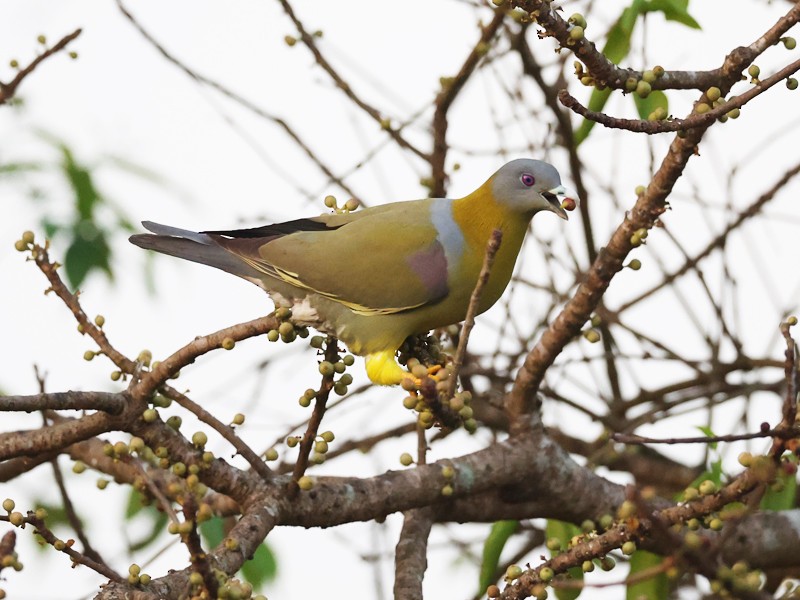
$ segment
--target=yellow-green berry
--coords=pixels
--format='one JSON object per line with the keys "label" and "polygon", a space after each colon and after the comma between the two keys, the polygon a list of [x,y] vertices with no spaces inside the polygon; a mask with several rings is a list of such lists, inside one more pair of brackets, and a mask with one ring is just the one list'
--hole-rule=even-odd
{"label": "yellow-green berry", "polygon": [[796,47],[796,39],[793,37],[784,37],[780,39],[783,43],[785,48],[791,50],[795,49]]}
{"label": "yellow-green berry", "polygon": [[245,415],[241,413],[236,413],[233,418],[232,420],[232,424],[235,425],[242,425],[245,421]]}
{"label": "yellow-green berry", "polygon": [[575,25],[571,28],[569,32],[569,38],[574,42],[584,39],[584,27]]}
{"label": "yellow-green berry", "polygon": [[5,511],[9,513],[13,511],[16,505],[14,500],[9,498],[7,498],[3,500],[2,506]]}
{"label": "yellow-green berry", "polygon": [[300,489],[306,491],[312,489],[314,485],[314,481],[311,477],[307,476],[303,476],[298,479],[297,484]]}
{"label": "yellow-green berry", "polygon": [[223,349],[228,350],[232,350],[235,346],[235,342],[232,338],[228,337],[224,339],[223,340],[221,346]]}
{"label": "yellow-green berry", "polygon": [[642,264],[640,260],[638,259],[632,259],[628,264],[627,266],[631,269],[635,271],[637,271],[641,268]]}
{"label": "yellow-green berry", "polygon": [[711,87],[706,90],[706,96],[709,101],[714,102],[720,99],[721,95],[721,90],[717,87]]}
{"label": "yellow-green berry", "polygon": [[193,434],[192,438],[192,442],[195,447],[202,448],[207,443],[208,439],[207,434],[201,431],[198,431]]}
{"label": "yellow-green berry", "polygon": [[264,455],[266,460],[269,461],[273,461],[277,460],[279,456],[278,452],[275,448],[271,448],[266,451]]}
{"label": "yellow-green berry", "polygon": [[660,78],[664,76],[665,72],[665,71],[664,67],[660,65],[655,65],[652,70],[656,78]]}
{"label": "yellow-green berry", "polygon": [[748,69],[748,73],[753,79],[757,79],[759,77],[760,73],[760,69],[757,65],[753,64],[751,65],[750,65]]}
{"label": "yellow-green berry", "polygon": [[148,408],[142,413],[142,417],[145,422],[150,423],[154,422],[158,417],[158,412],[152,408]]}
{"label": "yellow-green berry", "polygon": [[642,98],[647,98],[652,90],[651,84],[643,80],[638,81],[636,86],[635,91],[638,96]]}
{"label": "yellow-green berry", "polygon": [[619,519],[627,519],[632,517],[636,515],[637,511],[637,507],[633,502],[629,500],[625,500],[620,506],[617,511],[617,515]]}
{"label": "yellow-green berry", "polygon": [[520,577],[523,572],[522,568],[515,564],[513,564],[508,566],[505,575],[506,581],[513,581]]}
{"label": "yellow-green berry", "polygon": [[546,583],[550,582],[553,578],[555,574],[552,568],[546,566],[539,569],[539,577],[541,581]]}
{"label": "yellow-green berry", "polygon": [[789,90],[793,90],[797,89],[798,85],[798,80],[795,78],[789,77],[791,78],[787,78],[786,82],[786,86]]}
{"label": "yellow-green berry", "polygon": [[645,70],[642,74],[642,80],[650,84],[652,84],[657,78],[653,70]]}
{"label": "yellow-green berry", "polygon": [[294,38],[296,37],[290,35],[286,35],[285,37],[284,35],[284,41],[289,47],[293,47],[297,42],[297,38]]}
{"label": "yellow-green berry", "polygon": [[334,364],[329,361],[322,361],[319,365],[319,370],[320,374],[326,377],[332,376],[335,372]]}
{"label": "yellow-green berry", "polygon": [[590,343],[595,343],[601,340],[599,332],[595,329],[588,329],[583,333],[583,337]]}
{"label": "yellow-green berry", "polygon": [[698,489],[701,495],[710,495],[716,492],[717,488],[716,484],[712,481],[707,479],[703,481],[699,484]]}
{"label": "yellow-green berry", "polygon": [[587,23],[584,16],[579,13],[575,13],[569,17],[568,22],[569,24],[581,27],[585,29],[587,27]]}
{"label": "yellow-green berry", "polygon": [[702,103],[697,103],[694,108],[695,113],[700,114],[704,114],[710,111],[712,109],[711,108],[708,104],[700,102]]}
{"label": "yellow-green berry", "polygon": [[621,549],[622,553],[626,555],[632,555],[636,550],[636,543],[630,540],[623,543]]}

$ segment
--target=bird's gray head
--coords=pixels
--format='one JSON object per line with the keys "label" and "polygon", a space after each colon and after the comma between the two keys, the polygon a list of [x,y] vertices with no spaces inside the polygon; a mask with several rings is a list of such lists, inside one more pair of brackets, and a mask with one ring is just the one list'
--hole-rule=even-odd
{"label": "bird's gray head", "polygon": [[504,165],[491,178],[492,191],[497,201],[510,207],[514,210],[531,214],[543,210],[547,210],[555,213],[563,219],[568,219],[567,214],[562,206],[562,202],[567,196],[567,191],[562,184],[558,171],[550,164],[542,161],[531,159],[516,159]]}

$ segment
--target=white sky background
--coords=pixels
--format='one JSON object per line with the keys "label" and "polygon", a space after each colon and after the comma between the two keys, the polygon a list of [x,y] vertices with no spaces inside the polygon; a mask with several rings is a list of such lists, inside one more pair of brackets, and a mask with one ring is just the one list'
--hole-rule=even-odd
{"label": "white sky background", "polygon": [[[135,222],[147,219],[199,230],[250,225],[319,213],[326,193],[344,197],[277,128],[193,81],[157,53],[110,2],[6,0],[0,5],[0,80],[11,80],[10,58],[26,65],[37,49],[36,36],[44,32],[51,43],[80,26],[84,33],[71,47],[81,56],[74,62],[62,54],[46,61],[19,88],[24,109],[0,108],[0,162],[54,162],[59,156],[36,132],[46,132],[64,141],[82,162],[101,165],[96,172],[99,189]],[[385,141],[385,134],[336,91],[304,47],[288,48],[282,37],[296,33],[276,2],[156,2],[147,0],[127,5],[142,24],[181,61],[290,123],[336,173],[346,172]],[[491,14],[462,2],[303,2],[292,3],[309,30],[322,29],[321,49],[364,98],[400,121],[431,103],[442,75],[453,75],[477,38],[476,17]],[[47,202],[32,205],[21,180],[0,179],[0,272],[4,289],[0,328],[5,343],[0,388],[9,393],[35,393],[34,363],[47,372],[47,390],[120,389],[107,378],[112,367],[100,358],[88,364],[81,357],[91,345],[77,334],[72,319],[58,299],[42,296],[45,278],[12,247],[24,229],[36,229],[43,213],[56,218],[70,214],[72,197],[59,179],[34,177],[24,181],[45,188]],[[112,343],[131,357],[148,347],[158,359],[197,336],[264,314],[271,305],[258,289],[218,271],[165,257],[155,261],[156,296],[146,294],[144,253],[120,236],[113,240],[115,284],[94,276],[83,287],[82,305],[89,314],[103,313]],[[713,129],[672,199],[666,223],[689,249],[700,247],[726,222],[725,205],[744,206],[773,184],[797,158],[797,96],[780,85],[744,109],[741,119]],[[258,452],[310,415],[295,400],[317,377],[315,356],[302,341],[287,348],[259,339],[201,358],[178,382],[223,421],[239,410],[249,415],[242,434]],[[391,560],[373,564],[359,560],[358,553],[391,555],[400,522],[395,516],[384,530],[363,524],[325,531],[279,529],[268,537],[278,555],[281,579],[264,590],[272,599],[292,597],[313,571],[314,584],[329,597],[389,597],[392,581]],[[748,290],[737,299],[738,330],[752,348],[778,356],[777,325],[785,311],[797,308],[797,184],[768,207],[770,218],[736,236],[727,256],[729,263],[759,275],[739,283]],[[647,63],[634,53],[627,63],[636,68],[661,64],[670,69],[714,69],[734,46],[749,44],[787,10],[787,2],[692,3],[691,11],[705,29],[698,33],[652,16],[648,25]],[[509,157],[537,154],[525,148],[545,136],[540,125],[528,119],[499,138],[489,113],[504,123],[526,113],[524,106],[511,112],[490,71],[473,78],[451,114],[452,162],[463,164],[451,179],[451,196],[468,194]],[[659,162],[670,138],[617,135],[597,129],[581,150],[591,188],[598,241],[623,218],[596,183],[611,184],[621,205],[631,206],[634,187],[650,180],[649,146]],[[389,146],[347,180],[369,204],[421,197],[424,166]],[[65,599],[90,595],[100,580],[86,569],[71,570],[64,556],[35,553],[26,534],[20,531],[21,559],[27,568],[0,584],[12,598],[42,598],[42,572],[60,580]],[[102,521],[89,535],[120,571],[126,570],[125,536],[118,525],[125,489],[95,490],[89,473],[67,481],[83,516]],[[342,440],[409,420],[395,390],[375,389],[325,420]],[[435,597],[467,598],[476,589],[477,567],[439,550],[430,556],[425,589]],[[315,469],[320,473],[369,474],[399,467],[396,456],[415,447],[412,438],[384,444],[379,451]],[[611,307],[647,288],[661,273],[648,258],[649,249],[670,248],[657,231],[637,255],[646,265],[639,273],[622,272],[608,295]],[[668,297],[657,314],[643,314],[654,336],[686,348],[697,334]],[[13,496],[21,507],[37,498],[58,501],[47,466],[1,490],[0,497]],[[541,237],[582,247],[578,215],[567,224],[543,214],[534,223]],[[433,448],[432,460],[477,449],[484,440],[458,435]],[[113,155],[161,176],[168,184],[150,184],[110,164]],[[173,543],[158,565],[143,569],[154,576],[185,563],[185,549]],[[605,0],[608,11],[590,21],[587,35],[597,40],[624,4]],[[757,62],[766,74],[797,57],[779,46]],[[697,418],[671,419],[668,435],[696,435]],[[698,94],[670,92],[671,112],[681,117]],[[466,543],[482,539],[487,528],[453,528],[454,537]],[[641,365],[651,388],[670,378],[659,366]],[[614,98],[607,110],[632,117],[630,99]],[[256,382],[252,376],[255,364],[267,356],[276,362]],[[475,346],[503,315],[484,315]],[[692,185],[712,208],[701,209],[688,199]],[[778,403],[769,398],[759,419],[775,419]],[[424,118],[408,136],[425,145]],[[452,543],[439,529],[431,539],[435,548]],[[676,252],[659,252],[674,267],[684,259]],[[567,417],[560,409],[545,407],[550,422]],[[583,9],[584,3],[562,2],[565,15]],[[226,456],[230,449],[212,436],[211,449]],[[589,92],[571,81],[572,94],[585,101]],[[367,381],[360,364],[352,371],[357,384]],[[564,156],[546,157],[567,174]],[[737,163],[741,168],[728,190],[728,171]],[[525,256],[523,267],[536,270],[536,256]],[[712,333],[716,327],[713,315],[701,315]],[[37,418],[20,419],[19,427],[37,426]],[[185,432],[195,430],[184,414]],[[56,241],[52,256],[65,249]]]}

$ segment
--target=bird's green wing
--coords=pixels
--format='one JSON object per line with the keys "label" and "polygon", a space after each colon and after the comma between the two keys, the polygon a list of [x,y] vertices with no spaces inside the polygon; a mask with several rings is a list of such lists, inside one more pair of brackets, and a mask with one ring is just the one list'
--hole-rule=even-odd
{"label": "bird's green wing", "polygon": [[441,300],[448,294],[448,266],[443,246],[437,239],[437,230],[431,220],[431,201],[423,200],[392,204],[347,214],[332,214],[248,230],[206,232],[217,243],[266,275],[341,303],[361,314],[391,314],[409,310]]}

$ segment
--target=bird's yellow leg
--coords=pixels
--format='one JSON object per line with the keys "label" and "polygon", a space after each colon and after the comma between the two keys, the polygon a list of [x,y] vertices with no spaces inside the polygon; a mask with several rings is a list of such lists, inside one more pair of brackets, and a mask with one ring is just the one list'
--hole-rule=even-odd
{"label": "bird's yellow leg", "polygon": [[373,382],[379,385],[398,385],[406,378],[410,378],[413,376],[398,364],[395,357],[395,350],[374,353],[366,356],[366,369],[369,379]]}

